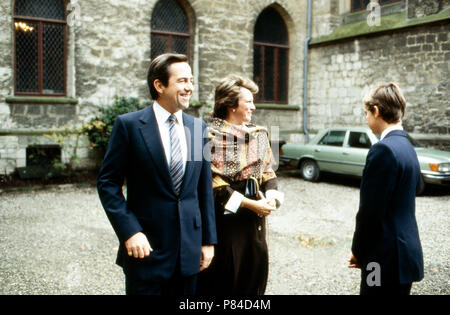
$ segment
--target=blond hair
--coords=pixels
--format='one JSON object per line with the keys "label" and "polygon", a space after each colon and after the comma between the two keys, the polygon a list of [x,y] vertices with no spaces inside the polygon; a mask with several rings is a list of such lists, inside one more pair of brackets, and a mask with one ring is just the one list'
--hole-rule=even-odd
{"label": "blond hair", "polygon": [[379,83],[364,97],[363,102],[367,110],[373,113],[374,111],[374,107],[377,106],[380,114],[384,121],[388,123],[395,123],[400,121],[404,117],[406,106],[406,101],[402,92],[400,88],[397,84],[393,82],[387,83]]}

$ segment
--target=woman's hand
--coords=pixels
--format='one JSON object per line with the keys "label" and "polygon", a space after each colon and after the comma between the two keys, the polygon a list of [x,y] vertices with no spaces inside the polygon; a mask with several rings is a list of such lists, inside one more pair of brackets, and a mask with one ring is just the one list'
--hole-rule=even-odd
{"label": "woman's hand", "polygon": [[245,207],[245,208],[249,209],[257,214],[261,217],[271,215],[272,211],[276,210],[275,205],[275,201],[264,198],[263,194],[262,194],[259,190],[258,195],[260,199],[258,200],[253,200],[246,198],[243,199],[241,206]]}

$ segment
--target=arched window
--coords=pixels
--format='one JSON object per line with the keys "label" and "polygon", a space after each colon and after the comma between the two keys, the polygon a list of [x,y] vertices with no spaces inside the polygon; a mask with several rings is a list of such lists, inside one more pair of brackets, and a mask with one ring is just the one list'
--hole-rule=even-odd
{"label": "arched window", "polygon": [[65,10],[63,0],[15,0],[14,17],[15,57],[15,95],[47,95],[57,96],[65,95],[65,41],[66,31]]}
{"label": "arched window", "polygon": [[261,102],[285,104],[288,102],[288,70],[289,44],[287,28],[285,22],[277,11],[274,8],[270,7],[262,11],[257,20],[255,25],[254,38],[254,81],[259,85],[259,92],[256,98],[256,102]]}
{"label": "arched window", "polygon": [[151,27],[151,59],[163,53],[169,52],[180,53],[189,56],[190,54],[190,34],[188,20],[186,13],[176,0],[161,0],[156,5],[152,14]]}

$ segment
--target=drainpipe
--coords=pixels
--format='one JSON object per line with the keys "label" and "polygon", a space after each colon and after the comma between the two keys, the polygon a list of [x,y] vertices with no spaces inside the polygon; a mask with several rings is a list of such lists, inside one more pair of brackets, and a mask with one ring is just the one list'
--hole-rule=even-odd
{"label": "drainpipe", "polygon": [[309,47],[309,43],[311,39],[311,17],[312,5],[311,0],[308,0],[307,17],[307,37],[304,44],[304,91],[303,96],[304,94],[303,107],[303,125],[304,129],[303,129],[305,136],[305,143],[309,143],[309,135],[307,121],[308,108],[307,104],[308,92],[308,65]]}

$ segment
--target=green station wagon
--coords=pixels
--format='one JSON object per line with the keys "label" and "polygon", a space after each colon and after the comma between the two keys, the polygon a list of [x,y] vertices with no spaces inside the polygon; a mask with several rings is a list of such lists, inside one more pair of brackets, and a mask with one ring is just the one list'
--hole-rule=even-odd
{"label": "green station wagon", "polygon": [[[287,143],[282,146],[280,154],[280,160],[299,168],[302,176],[305,180],[312,181],[317,181],[322,171],[327,172],[336,173],[361,177],[364,169],[367,154],[371,145],[379,141],[378,137],[374,135],[370,129],[366,127],[340,127],[336,128],[330,128],[321,130],[308,144],[299,144]],[[408,135],[409,140],[415,148],[417,153],[421,169],[422,177],[422,184],[418,192],[422,193],[425,187],[425,183],[443,185],[450,185],[450,152],[423,148],[420,144]]]}

